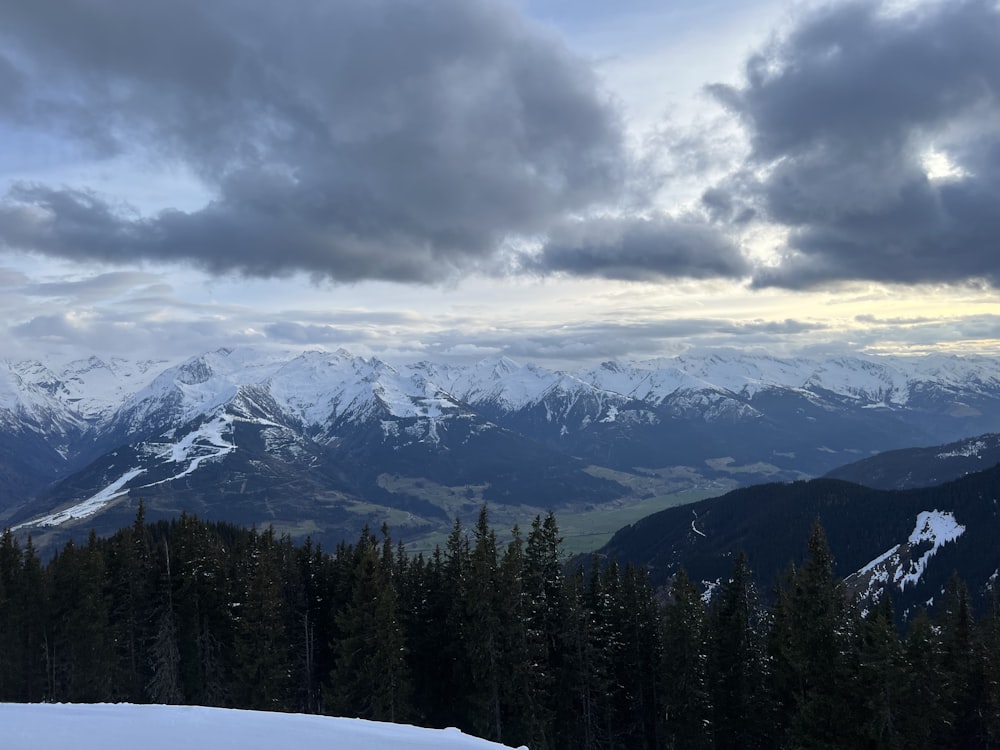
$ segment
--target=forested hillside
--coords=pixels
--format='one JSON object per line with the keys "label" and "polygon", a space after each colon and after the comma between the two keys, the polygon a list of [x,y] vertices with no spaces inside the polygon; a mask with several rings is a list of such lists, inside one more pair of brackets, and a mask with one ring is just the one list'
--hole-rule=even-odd
{"label": "forested hillside", "polygon": [[[881,490],[827,478],[783,484],[773,483],[737,489],[719,497],[661,511],[621,529],[599,552],[606,556],[647,568],[657,585],[667,581],[682,565],[691,577],[704,585],[727,577],[735,555],[746,552],[766,595],[791,560],[799,557],[811,526],[818,520],[824,527],[834,554],[834,572],[845,579],[904,547],[908,551],[871,591],[891,589],[901,619],[912,617],[927,601],[939,602],[953,571],[958,570],[971,589],[974,605],[980,612],[987,604],[989,589],[1000,571],[1000,550],[995,543],[1000,526],[1000,465],[937,486],[903,490]],[[956,525],[956,536],[947,540],[925,536],[921,520],[929,514],[944,516]],[[867,587],[869,582],[853,579],[852,584]]]}
{"label": "forested hillside", "polygon": [[1000,744],[1000,609],[995,595],[988,615],[974,622],[965,587],[956,579],[932,618],[918,615],[903,638],[897,634],[888,604],[863,619],[835,577],[822,528],[813,528],[807,560],[791,569],[769,611],[759,606],[747,560],[738,555],[730,579],[719,586],[709,605],[683,572],[657,594],[643,569],[611,563],[564,572],[555,517],[537,518],[525,538],[516,528],[508,542],[499,543],[484,510],[473,530],[456,525],[446,546],[427,557],[411,557],[383,531],[329,552],[282,536],[184,517],[148,525],[140,513],[132,527],[80,547],[69,543],[44,566],[30,543],[24,549],[8,531],[0,542],[0,701],[143,702],[182,703],[331,714],[459,728],[484,737],[539,750],[547,748],[996,747]]}

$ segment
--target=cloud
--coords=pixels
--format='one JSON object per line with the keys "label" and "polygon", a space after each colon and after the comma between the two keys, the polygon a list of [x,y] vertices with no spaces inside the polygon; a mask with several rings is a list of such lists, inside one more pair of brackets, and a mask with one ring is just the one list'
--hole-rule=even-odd
{"label": "cloud", "polygon": [[717,228],[698,218],[687,219],[662,216],[648,218],[626,217],[595,218],[563,223],[552,231],[540,252],[524,261],[526,268],[539,272],[559,272],[582,276],[591,276],[625,280],[654,280],[682,277],[700,279],[718,277],[741,278],[749,274],[750,267],[737,245]]}
{"label": "cloud", "polygon": [[160,275],[143,272],[120,271],[104,273],[80,280],[26,284],[21,292],[27,295],[38,297],[61,297],[83,302],[94,302],[113,298],[126,293],[131,293],[138,287],[148,287],[159,283]]}
{"label": "cloud", "polygon": [[[995,254],[1000,235],[1000,138],[995,124],[1000,115],[1000,11],[995,2],[983,0],[923,3],[902,11],[885,3],[853,2],[825,6],[802,17],[791,32],[748,60],[744,86],[711,86],[712,93],[742,120],[751,135],[752,155],[738,184],[724,185],[706,195],[706,205],[722,218],[744,206],[789,229],[788,247],[777,264],[758,269],[753,282],[758,286],[811,287],[832,281],[857,279],[909,283],[931,281],[953,283],[975,278],[1000,286]],[[943,154],[951,169],[947,175],[936,174],[926,165],[930,154]]]}
{"label": "cloud", "polygon": [[138,155],[189,168],[215,195],[202,209],[138,216],[116,196],[102,196],[77,187],[30,184],[15,185],[0,205],[0,246],[66,258],[123,264],[148,259],[192,263],[207,270],[265,277],[302,270],[341,281],[368,279],[427,282],[489,264],[506,237],[542,233],[556,220],[616,201],[627,180],[628,161],[619,116],[587,62],[571,53],[559,39],[521,19],[508,5],[486,0],[343,0],[333,3],[298,0],[294,3],[178,0],[174,3],[101,4],[67,0],[56,14],[29,3],[5,3],[0,10],[0,38],[7,53],[0,61],[0,114],[9,128],[24,128],[70,140],[94,159]]}

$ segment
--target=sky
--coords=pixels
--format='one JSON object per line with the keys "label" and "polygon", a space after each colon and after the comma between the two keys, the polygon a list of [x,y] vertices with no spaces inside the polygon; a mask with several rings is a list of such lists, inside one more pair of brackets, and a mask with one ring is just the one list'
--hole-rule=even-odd
{"label": "sky", "polygon": [[223,346],[337,349],[389,359],[471,361],[498,354],[565,368],[610,359],[664,357],[687,349],[729,347],[781,353],[1000,353],[1000,7],[996,0],[622,0],[183,0],[155,3],[62,0],[57,14],[45,3],[0,3],[0,359],[69,359],[80,356],[179,359]]}

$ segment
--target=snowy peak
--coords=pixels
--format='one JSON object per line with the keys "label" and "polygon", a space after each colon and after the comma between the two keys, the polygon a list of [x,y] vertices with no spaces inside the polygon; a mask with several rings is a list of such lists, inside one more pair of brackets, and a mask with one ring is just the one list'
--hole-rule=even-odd
{"label": "snowy peak", "polygon": [[957,540],[966,531],[965,527],[957,522],[953,512],[933,510],[920,512],[917,517],[914,528],[907,540],[896,545],[874,559],[844,581],[848,589],[859,594],[861,600],[871,605],[877,604],[887,588],[903,591],[908,587],[919,583],[931,559],[943,545]]}

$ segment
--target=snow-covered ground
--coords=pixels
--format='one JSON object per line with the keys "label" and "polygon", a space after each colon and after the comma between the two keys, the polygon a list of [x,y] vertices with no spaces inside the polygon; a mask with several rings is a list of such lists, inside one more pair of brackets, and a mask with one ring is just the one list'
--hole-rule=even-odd
{"label": "snow-covered ground", "polygon": [[114,704],[0,704],[0,746],[6,750],[131,750],[136,747],[145,750],[226,750],[274,750],[278,748],[335,748],[341,750],[499,750],[506,746],[466,735],[455,729],[434,730],[410,726],[343,718],[197,707]]}

